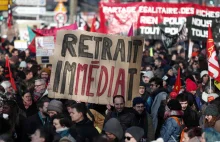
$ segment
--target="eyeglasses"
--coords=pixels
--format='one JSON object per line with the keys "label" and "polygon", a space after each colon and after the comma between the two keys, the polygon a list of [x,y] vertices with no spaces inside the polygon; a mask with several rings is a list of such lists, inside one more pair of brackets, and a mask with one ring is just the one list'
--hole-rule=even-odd
{"label": "eyeglasses", "polygon": [[126,137],[125,135],[124,139],[126,140],[127,139],[128,141],[132,140],[130,139],[134,137]]}
{"label": "eyeglasses", "polygon": [[35,87],[39,87],[43,85],[44,84],[39,84],[41,85],[35,85]]}

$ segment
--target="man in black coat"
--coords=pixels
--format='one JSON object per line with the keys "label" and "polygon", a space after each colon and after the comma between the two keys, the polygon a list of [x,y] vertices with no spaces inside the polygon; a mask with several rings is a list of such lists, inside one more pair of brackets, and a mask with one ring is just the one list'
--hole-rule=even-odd
{"label": "man in black coat", "polygon": [[118,120],[120,123],[124,131],[126,131],[126,129],[132,126],[135,126],[135,116],[132,112],[131,110],[125,108],[125,102],[124,97],[120,95],[116,95],[115,97],[114,95],[113,101],[114,105],[114,109],[113,111],[109,111],[105,119],[104,124],[110,119],[113,118],[119,119]]}
{"label": "man in black coat", "polygon": [[183,112],[184,110],[183,120],[186,127],[189,128],[195,127],[199,126],[199,117],[196,111],[195,111],[188,105],[189,103],[189,99],[187,94],[182,94],[184,93],[180,94],[177,96],[177,100],[180,102],[182,109]]}
{"label": "man in black coat", "polygon": [[70,114],[71,118],[74,123],[74,124],[70,129],[70,133],[73,138],[78,142],[92,142],[94,137],[98,136],[99,134],[96,128],[94,127],[93,122],[88,119],[86,115],[87,113],[87,109],[84,103],[77,103],[70,107],[72,108],[70,112]]}
{"label": "man in black coat", "polygon": [[49,104],[50,100],[46,98],[44,98],[40,100],[37,104],[38,110],[39,110],[37,114],[35,114],[27,119],[26,123],[25,124],[24,131],[26,136],[25,136],[23,141],[21,142],[25,142],[29,141],[28,138],[30,136],[35,133],[35,131],[41,127],[45,126],[48,122],[49,124],[49,118],[47,114],[47,108]]}

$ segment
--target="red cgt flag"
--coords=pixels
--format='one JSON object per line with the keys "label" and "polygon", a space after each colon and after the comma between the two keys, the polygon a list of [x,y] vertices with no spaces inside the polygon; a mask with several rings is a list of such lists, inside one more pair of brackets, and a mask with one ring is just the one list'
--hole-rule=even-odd
{"label": "red cgt flag", "polygon": [[96,32],[96,28],[95,24],[97,19],[96,16],[94,16],[91,27],[90,32]]}
{"label": "red cgt flag", "polygon": [[216,50],[214,45],[214,41],[212,36],[212,32],[210,26],[208,28],[208,32],[207,47],[206,46],[207,50],[207,56],[208,66],[208,70],[209,76],[215,79],[216,81],[220,82],[220,69],[216,54]]}
{"label": "red cgt flag", "polygon": [[176,92],[178,95],[181,88],[181,82],[180,73],[180,69],[179,67],[178,72],[177,78],[173,89],[173,92]]}
{"label": "red cgt flag", "polygon": [[6,72],[5,77],[9,79],[13,89],[16,91],[17,91],[17,90],[14,79],[12,76],[12,72],[11,72],[9,60],[8,56],[6,56],[6,60],[5,67],[6,71],[5,69]]}

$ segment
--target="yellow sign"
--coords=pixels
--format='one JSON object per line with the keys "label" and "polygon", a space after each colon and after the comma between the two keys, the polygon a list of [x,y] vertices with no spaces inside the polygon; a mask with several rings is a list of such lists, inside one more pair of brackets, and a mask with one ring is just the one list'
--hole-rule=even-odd
{"label": "yellow sign", "polygon": [[63,3],[61,2],[59,2],[54,10],[54,12],[61,12],[66,13],[67,11],[67,10]]}
{"label": "yellow sign", "polygon": [[[0,0],[0,11],[4,11],[8,10],[8,6],[9,2],[8,4],[9,0]],[[12,4],[12,0],[10,0],[10,4]]]}

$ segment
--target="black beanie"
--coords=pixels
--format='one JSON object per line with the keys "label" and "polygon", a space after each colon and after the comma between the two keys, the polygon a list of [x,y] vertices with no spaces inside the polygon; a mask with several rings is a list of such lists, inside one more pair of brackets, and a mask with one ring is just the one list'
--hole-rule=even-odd
{"label": "black beanie", "polygon": [[133,107],[137,104],[145,104],[144,100],[142,99],[144,98],[138,97],[137,97],[133,99]]}

